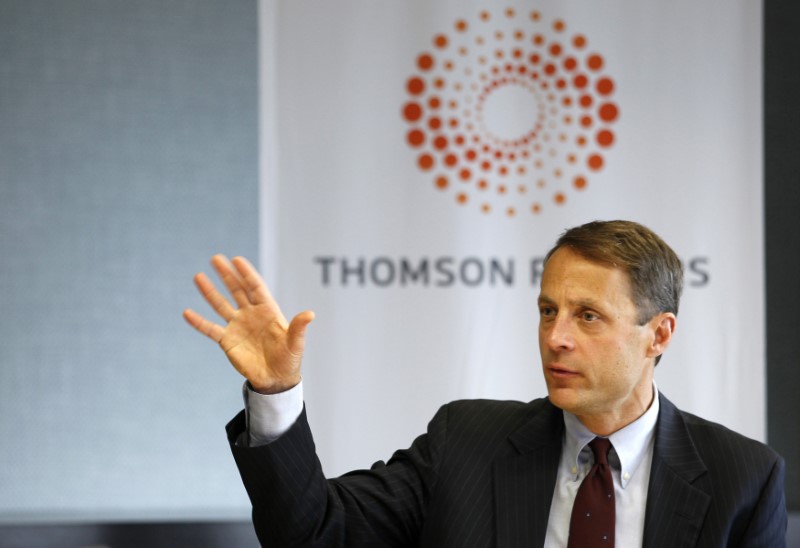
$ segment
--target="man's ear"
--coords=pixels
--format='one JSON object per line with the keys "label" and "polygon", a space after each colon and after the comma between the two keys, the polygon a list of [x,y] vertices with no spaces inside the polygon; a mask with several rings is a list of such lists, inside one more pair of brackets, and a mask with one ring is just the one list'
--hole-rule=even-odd
{"label": "man's ear", "polygon": [[648,323],[653,335],[647,350],[647,357],[657,357],[664,353],[670,342],[676,327],[676,315],[670,312],[662,312],[653,317]]}

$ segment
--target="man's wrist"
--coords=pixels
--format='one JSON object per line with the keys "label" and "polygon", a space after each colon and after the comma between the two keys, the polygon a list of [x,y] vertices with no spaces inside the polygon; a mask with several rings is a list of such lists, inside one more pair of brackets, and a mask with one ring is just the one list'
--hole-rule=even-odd
{"label": "man's wrist", "polygon": [[273,395],[282,393],[291,390],[300,384],[303,378],[299,375],[296,377],[278,382],[272,383],[268,385],[256,385],[249,380],[245,382],[249,389],[261,395]]}

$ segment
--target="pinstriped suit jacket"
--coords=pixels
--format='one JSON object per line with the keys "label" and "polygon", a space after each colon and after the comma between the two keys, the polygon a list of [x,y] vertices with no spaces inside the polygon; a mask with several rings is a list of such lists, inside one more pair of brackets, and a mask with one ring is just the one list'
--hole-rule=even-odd
{"label": "pinstriped suit jacket", "polygon": [[[521,547],[543,546],[560,453],[563,428],[562,413],[545,398],[528,403],[478,400],[454,402],[441,408],[429,425],[427,433],[417,438],[409,449],[396,452],[388,463],[378,462],[369,470],[356,471],[331,481],[324,478],[304,412],[292,429],[273,444],[252,449],[235,444],[246,427],[242,412],[227,427],[231,448],[253,506],[253,519],[257,534],[263,546],[328,546]],[[776,548],[785,545],[784,461],[767,446],[682,411],[661,395],[645,520],[644,547],[714,547],[731,546]]]}

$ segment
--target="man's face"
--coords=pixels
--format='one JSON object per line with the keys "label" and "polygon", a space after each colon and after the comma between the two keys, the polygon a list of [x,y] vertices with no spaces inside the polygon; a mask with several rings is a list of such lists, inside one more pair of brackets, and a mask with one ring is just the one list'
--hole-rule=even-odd
{"label": "man's face", "polygon": [[560,248],[550,257],[544,269],[539,300],[540,319],[539,342],[544,374],[551,402],[558,407],[573,413],[596,434],[607,435],[625,426],[643,414],[652,402],[652,383],[655,355],[661,352],[652,345],[658,337],[658,316],[642,326],[636,324],[638,311],[632,300],[628,275],[619,269],[586,260],[568,248]]}

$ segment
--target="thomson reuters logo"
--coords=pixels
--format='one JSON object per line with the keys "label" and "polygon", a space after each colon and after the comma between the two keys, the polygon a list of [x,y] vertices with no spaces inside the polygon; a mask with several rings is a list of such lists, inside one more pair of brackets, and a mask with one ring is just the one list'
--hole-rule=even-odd
{"label": "thomson reuters logo", "polygon": [[473,20],[457,19],[449,30],[434,35],[430,47],[415,58],[416,71],[405,82],[408,98],[401,111],[407,124],[406,143],[415,151],[418,170],[429,176],[434,189],[451,195],[457,205],[479,208],[485,215],[498,213],[510,217],[526,214],[538,214],[546,208],[565,205],[576,194],[590,191],[593,176],[605,167],[608,151],[614,146],[615,136],[612,128],[621,113],[614,99],[615,82],[605,71],[605,57],[591,48],[587,36],[570,30],[563,19],[546,20],[539,11],[519,12],[510,8],[500,12],[483,11]]}

